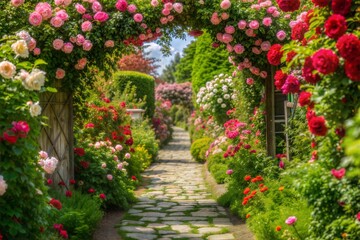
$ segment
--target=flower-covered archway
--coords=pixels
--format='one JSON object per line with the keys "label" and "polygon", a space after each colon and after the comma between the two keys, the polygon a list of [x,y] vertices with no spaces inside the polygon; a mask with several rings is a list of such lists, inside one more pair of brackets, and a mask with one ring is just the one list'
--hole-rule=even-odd
{"label": "flower-covered archway", "polygon": [[[54,91],[60,85],[62,90],[78,91],[91,85],[93,75],[97,74],[99,70],[107,74],[115,65],[113,59],[149,41],[161,40],[165,48],[172,36],[180,37],[186,32],[193,36],[199,36],[205,31],[212,35],[214,48],[224,45],[229,53],[229,60],[234,66],[234,75],[241,73],[250,82],[254,81],[266,83],[267,123],[268,141],[275,132],[273,116],[274,92],[273,75],[276,88],[284,94],[298,94],[299,105],[308,107],[306,118],[315,143],[318,140],[334,147],[341,141],[345,121],[354,115],[359,106],[358,82],[360,78],[358,57],[360,52],[359,32],[357,26],[359,19],[358,4],[351,0],[275,0],[224,0],[220,1],[198,0],[132,0],[57,0],[51,1],[21,0],[10,0],[0,2],[1,15],[0,35],[4,36],[2,48],[0,70],[3,92],[1,96],[5,102],[11,99],[13,103],[5,105],[7,110],[1,118],[0,125],[1,144],[0,193],[0,202],[8,187],[6,181],[10,182],[26,171],[32,173],[22,182],[31,181],[28,191],[43,189],[39,175],[31,164],[31,159],[24,156],[33,155],[39,130],[41,108],[37,102],[39,92]],[[16,169],[11,163],[10,158],[16,156],[23,156],[27,164],[25,168]],[[56,167],[56,159],[49,158],[49,162],[43,166],[46,172],[52,172]],[[340,140],[328,139],[329,129],[336,130]],[[20,213],[3,214],[15,222],[19,222]],[[331,157],[321,148],[312,155],[316,159],[322,150],[325,157]],[[38,209],[45,206],[43,199],[39,197],[33,204],[39,203]],[[34,229],[42,224],[35,221],[27,229]],[[21,142],[30,135],[32,144]],[[22,96],[14,95],[13,89],[18,89]],[[20,231],[14,227],[7,236]],[[340,156],[336,163],[330,166],[338,169]],[[16,114],[19,109],[23,111],[21,116]]]}

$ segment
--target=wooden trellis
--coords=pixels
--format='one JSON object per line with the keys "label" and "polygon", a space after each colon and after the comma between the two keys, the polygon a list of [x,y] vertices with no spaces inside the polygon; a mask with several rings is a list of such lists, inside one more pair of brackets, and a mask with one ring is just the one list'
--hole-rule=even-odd
{"label": "wooden trellis", "polygon": [[73,102],[72,93],[64,92],[51,93],[47,92],[40,95],[40,101],[43,116],[48,117],[47,126],[41,128],[40,145],[42,149],[47,152],[49,156],[56,157],[59,161],[57,169],[51,177],[55,184],[63,180],[68,187],[69,182],[74,176],[74,166],[73,121]]}

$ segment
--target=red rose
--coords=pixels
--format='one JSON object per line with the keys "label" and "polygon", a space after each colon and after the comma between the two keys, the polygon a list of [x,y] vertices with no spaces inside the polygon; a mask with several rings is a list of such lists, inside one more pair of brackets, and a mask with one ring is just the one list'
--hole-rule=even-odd
{"label": "red rose", "polygon": [[134,181],[136,181],[137,180],[136,176],[133,176],[130,178]]}
{"label": "red rose", "polygon": [[313,63],[313,67],[321,73],[324,74],[329,74],[335,72],[338,67],[339,63],[339,60],[337,56],[332,50],[328,49],[320,49],[313,55],[312,59]]}
{"label": "red rose", "polygon": [[125,141],[125,144],[129,146],[133,145],[133,138],[129,138],[129,139]]}
{"label": "red rose", "polygon": [[79,156],[80,156],[80,157],[85,155],[85,152],[83,148],[74,148],[74,153]]}
{"label": "red rose", "polygon": [[54,182],[53,181],[52,179],[47,179],[47,184],[50,185]]}
{"label": "red rose", "polygon": [[317,136],[325,136],[327,132],[327,128],[325,124],[325,118],[322,116],[314,116],[309,120],[308,125],[309,129],[311,133]]}
{"label": "red rose", "polygon": [[59,233],[62,238],[68,239],[68,235],[66,230],[60,230]]}
{"label": "red rose", "polygon": [[331,7],[334,14],[339,14],[344,16],[348,14],[350,11],[352,3],[352,0],[332,0]]}
{"label": "red rose", "polygon": [[338,39],[336,46],[341,56],[342,57],[347,60],[353,60],[359,56],[360,56],[360,41],[358,37],[356,35],[352,34],[345,34]]}
{"label": "red rose", "polygon": [[52,198],[49,203],[51,205],[59,210],[61,210],[62,206],[60,201],[53,198]]}
{"label": "red rose", "polygon": [[281,89],[283,94],[296,93],[300,90],[300,84],[299,79],[292,75],[289,75],[286,80],[284,84]]}
{"label": "red rose", "polygon": [[282,70],[278,70],[278,72],[277,70],[274,77],[276,89],[281,90],[281,88],[284,84],[286,79],[288,76],[285,72],[284,74]]}
{"label": "red rose", "polygon": [[3,135],[3,140],[7,141],[10,144],[15,144],[17,141],[18,137],[12,134],[15,134],[11,131],[12,132],[4,132]]}
{"label": "red rose", "polygon": [[279,44],[273,44],[267,54],[267,58],[269,63],[272,65],[277,66],[281,64],[281,59],[283,55],[282,46]]}
{"label": "red rose", "polygon": [[306,119],[309,121],[314,117],[316,117],[316,115],[314,111],[312,110],[310,109],[312,108],[308,108],[306,115]]}
{"label": "red rose", "polygon": [[340,180],[341,179],[345,176],[346,172],[346,169],[344,168],[342,168],[338,170],[334,169],[331,170],[332,175],[336,178]]}
{"label": "red rose", "polygon": [[80,165],[85,169],[89,168],[90,163],[86,161],[80,161]]}
{"label": "red rose", "polygon": [[17,122],[12,122],[12,124],[13,126],[11,130],[19,136],[17,137],[24,138],[25,138],[30,130],[30,128],[27,122],[25,121],[19,121]]}
{"label": "red rose", "polygon": [[294,51],[290,51],[287,55],[286,62],[290,63],[288,62],[292,61],[292,59],[298,54]]}
{"label": "red rose", "polygon": [[346,76],[352,80],[353,81],[360,81],[360,55],[359,57],[352,61],[345,61],[345,70]]}
{"label": "red rose", "polygon": [[102,194],[99,194],[99,198],[102,199],[106,199],[106,195],[104,193],[100,193]]}
{"label": "red rose", "polygon": [[278,4],[280,9],[285,12],[293,12],[299,9],[300,5],[300,0],[277,0],[277,4]]}
{"label": "red rose", "polygon": [[303,22],[298,22],[292,29],[292,31],[291,36],[292,40],[297,40],[302,41],[304,38],[305,33],[309,30],[309,28],[307,24]]}
{"label": "red rose", "polygon": [[77,182],[73,179],[72,179],[69,181],[71,185],[73,185]]}
{"label": "red rose", "polygon": [[329,5],[329,0],[312,0],[313,3],[317,6],[324,7]]}
{"label": "red rose", "polygon": [[87,123],[85,126],[85,128],[94,128],[95,125],[92,123]]}
{"label": "red rose", "polygon": [[88,193],[92,194],[93,193],[96,191],[92,188],[91,187],[88,191]]}
{"label": "red rose", "polygon": [[337,14],[334,14],[328,18],[325,23],[325,34],[329,37],[334,39],[338,39],[340,37],[345,33],[347,29],[347,25],[345,17],[341,15]]}
{"label": "red rose", "polygon": [[61,224],[54,224],[53,227],[55,229],[58,231],[62,230],[63,229],[63,225]]}
{"label": "red rose", "polygon": [[65,197],[72,197],[72,192],[69,190],[67,190],[65,195],[67,196]]}
{"label": "red rose", "polygon": [[316,84],[319,80],[320,82],[320,76],[317,74],[313,74],[313,72],[315,69],[313,66],[313,62],[311,57],[307,57],[305,60],[304,66],[302,70],[302,75],[308,83]]}
{"label": "red rose", "polygon": [[304,91],[300,93],[298,100],[300,106],[302,107],[307,105],[311,105],[311,98],[312,94],[309,92]]}
{"label": "red rose", "polygon": [[125,102],[121,102],[120,105],[120,107],[125,108],[126,108],[126,103]]}

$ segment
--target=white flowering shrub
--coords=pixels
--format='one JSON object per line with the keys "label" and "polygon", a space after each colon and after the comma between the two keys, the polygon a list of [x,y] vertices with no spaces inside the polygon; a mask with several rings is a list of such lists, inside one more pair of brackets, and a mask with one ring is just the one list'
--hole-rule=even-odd
{"label": "white flowering shrub", "polygon": [[196,102],[204,112],[210,115],[214,116],[214,117],[218,123],[223,124],[228,118],[226,112],[234,107],[234,100],[238,97],[236,91],[234,88],[235,84],[234,80],[230,75],[221,74],[217,76],[211,81],[206,83],[206,86],[201,88],[197,94],[197,98]]}

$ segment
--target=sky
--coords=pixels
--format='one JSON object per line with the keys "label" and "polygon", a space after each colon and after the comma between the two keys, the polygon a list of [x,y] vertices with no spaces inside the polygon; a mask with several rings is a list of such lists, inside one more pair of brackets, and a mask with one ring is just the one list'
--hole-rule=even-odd
{"label": "sky", "polygon": [[165,66],[170,63],[170,62],[178,51],[181,55],[183,50],[194,38],[190,36],[187,36],[185,40],[179,39],[173,39],[171,42],[171,55],[170,55],[166,57],[162,54],[161,50],[161,46],[154,42],[152,42],[145,45],[150,45],[146,48],[146,52],[150,52],[149,57],[151,57],[161,60],[156,64],[160,65],[159,69],[157,71],[159,75],[161,74]]}

